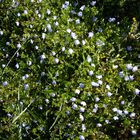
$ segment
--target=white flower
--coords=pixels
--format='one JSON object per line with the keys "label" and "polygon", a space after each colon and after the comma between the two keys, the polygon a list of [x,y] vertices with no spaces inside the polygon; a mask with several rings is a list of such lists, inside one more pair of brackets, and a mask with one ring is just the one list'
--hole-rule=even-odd
{"label": "white flower", "polygon": [[94,34],[92,33],[94,32],[89,32],[88,35],[89,38],[92,38]]}
{"label": "white flower", "polygon": [[90,64],[92,65],[90,66],[95,67],[95,64],[93,63]]}
{"label": "white flower", "polygon": [[35,42],[31,39],[30,42],[32,44]]}
{"label": "white flower", "polygon": [[82,44],[85,45],[86,44],[85,40],[82,40]]}
{"label": "white flower", "polygon": [[28,61],[27,64],[29,66],[33,65],[32,64],[32,61]]}
{"label": "white flower", "polygon": [[6,42],[6,45],[10,45],[10,42]]}
{"label": "white flower", "polygon": [[70,55],[71,54],[74,52],[73,49],[70,48],[68,51]]}
{"label": "white flower", "polygon": [[103,41],[99,40],[97,40],[96,43],[97,46],[104,46],[105,44]]}
{"label": "white flower", "polygon": [[34,2],[34,0],[29,0],[32,2]]}
{"label": "white flower", "polygon": [[124,105],[125,103],[125,101],[121,101],[121,105]]}
{"label": "white flower", "polygon": [[80,24],[80,19],[77,19],[76,22],[76,24]]}
{"label": "white flower", "polygon": [[56,54],[53,50],[52,52],[52,56],[55,56]]}
{"label": "white flower", "polygon": [[98,98],[97,96],[95,99],[96,102],[99,102],[100,100],[99,96]]}
{"label": "white flower", "polygon": [[94,87],[98,87],[99,85],[99,84],[95,82],[91,82],[91,85]]}
{"label": "white flower", "polygon": [[69,115],[70,113],[69,109],[68,111],[67,109],[66,114]]}
{"label": "white flower", "polygon": [[55,80],[53,80],[52,83],[54,85],[56,85],[57,84]]}
{"label": "white flower", "polygon": [[89,62],[89,64],[92,60],[90,56],[88,54],[87,58],[87,62]]}
{"label": "white flower", "polygon": [[129,112],[126,110],[124,110],[124,114],[127,115]]}
{"label": "white flower", "polygon": [[92,112],[96,113],[98,109],[99,108],[94,108]]}
{"label": "white flower", "polygon": [[37,46],[35,46],[35,48],[37,51],[39,47]]}
{"label": "white flower", "polygon": [[108,97],[112,96],[112,94],[113,93],[109,92],[107,94]]}
{"label": "white flower", "polygon": [[123,114],[121,110],[117,110],[117,112],[120,116],[121,115]]}
{"label": "white flower", "polygon": [[82,12],[80,12],[82,11],[78,12],[78,16],[81,17],[82,17]]}
{"label": "white flower", "polygon": [[29,87],[29,85],[28,84],[24,84],[24,88],[26,91]]}
{"label": "white flower", "polygon": [[119,119],[118,116],[114,116],[113,118],[114,120],[118,120]]}
{"label": "white flower", "polygon": [[57,58],[55,58],[54,61],[57,65],[59,63],[59,59]]}
{"label": "white flower", "polygon": [[42,33],[42,39],[45,39],[46,35],[45,33]]}
{"label": "white flower", "polygon": [[46,54],[43,54],[40,56],[42,61],[43,60],[46,58],[45,55]]}
{"label": "white flower", "polygon": [[79,84],[80,88],[84,88],[84,84],[82,83]]}
{"label": "white flower", "polygon": [[98,79],[102,79],[102,75],[96,75],[97,80]]}
{"label": "white flower", "polygon": [[132,118],[134,118],[136,114],[135,113],[131,113],[130,116]]}
{"label": "white flower", "polygon": [[89,71],[88,73],[90,77],[91,76],[93,75],[93,71]]}
{"label": "white flower", "polygon": [[114,111],[112,112],[117,112],[118,109],[116,108],[111,109]]}
{"label": "white flower", "polygon": [[74,97],[73,96],[70,100],[71,102],[75,102],[77,99]]}
{"label": "white flower", "polygon": [[128,70],[132,70],[133,68],[132,64],[126,64],[127,71]]}
{"label": "white flower", "polygon": [[21,43],[17,44],[17,48],[21,48],[21,44],[19,44]]}
{"label": "white flower", "polygon": [[19,26],[19,22],[17,20],[16,25]]}
{"label": "white flower", "polygon": [[80,104],[83,106],[86,106],[86,102],[82,101]]}
{"label": "white flower", "polygon": [[85,137],[82,135],[80,135],[79,138],[81,140],[85,140]]}
{"label": "white flower", "polygon": [[137,134],[137,130],[133,130],[131,131],[132,135],[136,135]]}
{"label": "white flower", "polygon": [[29,75],[27,74],[25,74],[25,79],[29,78]]}
{"label": "white flower", "polygon": [[65,30],[69,33],[71,33],[71,29],[69,29]]}
{"label": "white flower", "polygon": [[29,13],[28,12],[27,10],[24,10],[24,13],[25,15]]}
{"label": "white flower", "polygon": [[122,78],[124,75],[123,71],[120,71],[119,74],[120,77]]}
{"label": "white flower", "polygon": [[80,9],[82,12],[85,8],[85,5],[84,5],[80,7]]}
{"label": "white flower", "polygon": [[84,117],[81,113],[79,116],[79,117],[81,121],[84,121]]}
{"label": "white flower", "polygon": [[47,13],[49,16],[51,12],[48,8],[46,13]]}
{"label": "white flower", "polygon": [[109,22],[113,22],[117,19],[113,18],[109,18],[108,22],[109,20]]}
{"label": "white flower", "polygon": [[18,69],[19,68],[19,64],[18,63],[14,66]]}
{"label": "white flower", "polygon": [[138,66],[134,66],[132,70],[134,72],[136,72],[138,70]]}
{"label": "white flower", "polygon": [[125,76],[124,80],[127,81],[129,81],[129,79],[130,81],[129,76]]}
{"label": "white flower", "polygon": [[110,123],[109,120],[105,120],[106,124],[109,124]]}
{"label": "white flower", "polygon": [[108,85],[106,85],[106,89],[110,90],[110,86]]}
{"label": "white flower", "polygon": [[80,107],[80,110],[78,110],[82,113],[85,112],[85,108],[84,107]]}
{"label": "white flower", "polygon": [[19,13],[17,13],[17,15],[19,18],[21,14]]}
{"label": "white flower", "polygon": [[56,20],[57,18],[57,16],[53,16],[53,19]]}
{"label": "white flower", "polygon": [[85,131],[86,129],[86,128],[85,124],[82,124],[82,131]]}
{"label": "white flower", "polygon": [[97,127],[102,127],[102,124],[98,123],[97,122]]}
{"label": "white flower", "polygon": [[78,89],[76,89],[75,92],[76,94],[80,94],[80,90]]}
{"label": "white flower", "polygon": [[103,84],[103,81],[102,80],[98,80],[98,84],[101,85]]}
{"label": "white flower", "polygon": [[4,83],[3,81],[3,86],[7,86],[8,84],[8,82],[6,80]]}
{"label": "white flower", "polygon": [[38,14],[38,17],[41,18],[41,14]]}
{"label": "white flower", "polygon": [[54,25],[57,26],[60,24],[56,21],[55,23],[54,21]]}
{"label": "white flower", "polygon": [[51,97],[55,97],[57,95],[55,93],[51,93]]}
{"label": "white flower", "polygon": [[113,67],[112,65],[113,69],[117,69],[118,67],[118,65],[113,65]]}
{"label": "white flower", "polygon": [[140,90],[136,88],[134,92],[137,96],[138,95],[140,94]]}
{"label": "white flower", "polygon": [[42,77],[45,76],[45,72],[41,72],[41,75]]}
{"label": "white flower", "polygon": [[75,110],[78,106],[75,104],[73,104],[72,106],[72,110],[73,108]]}
{"label": "white flower", "polygon": [[6,65],[4,64],[2,64],[3,69]]}
{"label": "white flower", "polygon": [[65,50],[65,47],[62,47],[62,52],[66,51]]}
{"label": "white flower", "polygon": [[93,6],[95,6],[96,2],[97,1],[93,1],[89,3]]}
{"label": "white flower", "polygon": [[0,35],[3,35],[3,31],[0,31]]}
{"label": "white flower", "polygon": [[77,37],[75,33],[73,32],[71,32],[71,36],[73,39],[77,39]]}

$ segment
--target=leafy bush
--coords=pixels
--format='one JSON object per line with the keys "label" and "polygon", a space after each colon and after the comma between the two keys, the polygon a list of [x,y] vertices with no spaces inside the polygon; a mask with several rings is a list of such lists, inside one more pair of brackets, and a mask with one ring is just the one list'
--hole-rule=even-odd
{"label": "leafy bush", "polygon": [[139,73],[139,61],[140,57],[139,52],[139,34],[137,29],[138,25],[137,19],[133,18],[133,23],[129,22],[127,17],[118,22],[113,16],[106,20],[101,16],[100,9],[96,7],[96,0],[80,6],[75,3],[74,4],[67,1],[63,2],[52,0],[44,1],[46,0],[27,0],[13,3],[5,0],[0,2],[0,50],[1,66],[0,70],[1,78],[1,86],[0,84],[1,95],[0,99],[1,105],[0,109],[1,111],[0,134],[1,139],[78,139],[82,140],[87,139],[127,139],[131,138],[138,139],[140,130],[140,121],[139,102],[140,98]]}

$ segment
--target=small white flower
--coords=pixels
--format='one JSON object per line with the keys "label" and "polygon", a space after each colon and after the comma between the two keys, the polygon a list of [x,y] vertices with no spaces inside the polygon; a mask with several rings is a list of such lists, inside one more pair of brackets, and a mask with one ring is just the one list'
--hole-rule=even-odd
{"label": "small white flower", "polygon": [[137,134],[137,130],[133,130],[131,131],[132,135],[136,135]]}
{"label": "small white flower", "polygon": [[136,72],[138,70],[138,66],[134,66],[132,70],[134,72]]}
{"label": "small white flower", "polygon": [[47,13],[49,16],[51,12],[48,8],[46,13]]}
{"label": "small white flower", "polygon": [[89,71],[88,73],[90,77],[91,76],[93,75],[93,71]]}
{"label": "small white flower", "polygon": [[112,65],[113,69],[117,69],[118,67],[118,65],[113,65],[113,67]]}
{"label": "small white flower", "polygon": [[69,115],[70,113],[69,109],[68,111],[67,109],[66,114]]}
{"label": "small white flower", "polygon": [[88,54],[87,58],[87,62],[89,62],[89,64],[92,60],[90,56]]}
{"label": "small white flower", "polygon": [[71,29],[69,29],[65,30],[69,33],[71,33]]}
{"label": "small white flower", "polygon": [[77,37],[75,33],[73,32],[71,32],[71,36],[73,39],[77,39]]}
{"label": "small white flower", "polygon": [[73,96],[70,100],[71,102],[75,102],[77,99],[74,97]]}
{"label": "small white flower", "polygon": [[85,45],[86,44],[85,40],[82,40],[82,44]]}
{"label": "small white flower", "polygon": [[65,47],[62,47],[62,52],[66,51],[65,50]]}
{"label": "small white flower", "polygon": [[56,54],[56,52],[52,51],[52,56],[55,56]]}
{"label": "small white flower", "polygon": [[116,108],[111,109],[114,111],[112,112],[117,112],[118,109]]}
{"label": "small white flower", "polygon": [[53,19],[56,20],[57,18],[57,16],[53,16]]}
{"label": "small white flower", "polygon": [[70,55],[71,54],[74,52],[73,49],[70,48],[68,51]]}
{"label": "small white flower", "polygon": [[89,3],[93,6],[95,6],[96,2],[97,1],[93,1]]}
{"label": "small white flower", "polygon": [[82,135],[80,135],[79,138],[81,140],[85,140],[85,137]]}
{"label": "small white flower", "polygon": [[113,18],[109,18],[108,22],[109,20],[109,22],[113,22],[117,19]]}
{"label": "small white flower", "polygon": [[22,15],[19,13],[17,13],[17,16],[20,17]]}
{"label": "small white flower", "polygon": [[24,84],[24,88],[26,91],[29,87],[29,85],[28,84]]}
{"label": "small white flower", "polygon": [[113,93],[109,92],[107,94],[108,97],[112,96],[112,94]]}
{"label": "small white flower", "polygon": [[42,33],[42,39],[44,40],[46,36],[46,34],[44,33]]}
{"label": "small white flower", "polygon": [[10,46],[10,42],[6,42],[7,47],[9,44]]}
{"label": "small white flower", "polygon": [[85,131],[86,129],[86,128],[85,124],[82,124],[82,131]]}
{"label": "small white flower", "polygon": [[44,60],[46,58],[44,53],[43,55],[42,53],[41,58],[41,60]]}
{"label": "small white flower", "polygon": [[82,12],[80,12],[82,11],[78,12],[78,16],[81,17],[82,17]]}
{"label": "small white flower", "polygon": [[122,110],[117,110],[117,112],[119,115],[123,115]]}
{"label": "small white flower", "polygon": [[54,85],[56,85],[57,84],[55,80],[53,80],[52,83]]}
{"label": "small white flower", "polygon": [[4,64],[2,64],[3,69],[6,65]]}
{"label": "small white flower", "polygon": [[110,123],[109,120],[105,120],[106,124],[109,124]]}
{"label": "small white flower", "polygon": [[118,120],[119,119],[118,116],[114,116],[113,118],[114,120]]}
{"label": "small white flower", "polygon": [[75,92],[76,94],[80,94],[80,90],[78,89],[76,89]]}
{"label": "small white flower", "polygon": [[84,84],[82,83],[80,83],[79,86],[80,88],[84,88]]}
{"label": "small white flower", "polygon": [[55,97],[57,95],[55,93],[51,93],[51,97]]}
{"label": "small white flower", "polygon": [[94,108],[92,112],[96,113],[98,109],[99,108]]}
{"label": "small white flower", "polygon": [[75,40],[74,43],[75,45],[79,45],[80,43],[80,41],[79,40]]}
{"label": "small white flower", "polygon": [[97,96],[95,99],[96,102],[99,102],[100,100],[99,96],[98,98]]}
{"label": "small white flower", "polygon": [[132,70],[133,68],[132,64],[126,64],[127,71],[128,70]]}
{"label": "small white flower", "polygon": [[85,112],[85,108],[84,107],[80,107],[80,110],[78,110],[82,113]]}
{"label": "small white flower", "polygon": [[19,64],[18,63],[14,66],[18,69],[19,68]]}
{"label": "small white flower", "polygon": [[97,40],[96,43],[97,46],[104,46],[105,44],[103,41],[99,40]]}
{"label": "small white flower", "polygon": [[110,86],[108,85],[106,85],[106,89],[110,90]]}
{"label": "small white flower", "polygon": [[29,66],[33,65],[32,64],[32,61],[28,61],[27,64]]}
{"label": "small white flower", "polygon": [[136,114],[135,113],[131,113],[130,116],[132,118],[134,118]]}
{"label": "small white flower", "polygon": [[124,114],[127,115],[129,112],[126,110],[124,110]]}
{"label": "small white flower", "polygon": [[6,80],[4,83],[3,81],[3,86],[7,86],[8,84],[8,82]]}
{"label": "small white flower", "polygon": [[57,65],[59,63],[59,59],[57,58],[55,58],[54,61]]}
{"label": "small white flower", "polygon": [[82,12],[85,8],[85,5],[84,5],[80,7],[80,9]]}
{"label": "small white flower", "polygon": [[34,2],[34,0],[29,0],[32,2]]}
{"label": "small white flower", "polygon": [[92,65],[90,66],[95,67],[95,64],[93,63],[90,64]]}
{"label": "small white flower", "polygon": [[80,104],[83,106],[86,106],[86,102],[82,101]]}
{"label": "small white flower", "polygon": [[45,72],[41,72],[41,75],[42,77],[45,76]]}
{"label": "small white flower", "polygon": [[132,75],[130,75],[129,78],[130,81],[133,81],[134,80],[134,76]]}
{"label": "small white flower", "polygon": [[80,19],[77,19],[76,22],[76,24],[80,24]]}
{"label": "small white flower", "polygon": [[35,42],[31,39],[30,42],[32,44]]}
{"label": "small white flower", "polygon": [[35,46],[35,48],[37,51],[39,47],[37,46]]}
{"label": "small white flower", "polygon": [[125,103],[125,101],[121,101],[121,105],[124,105]]}
{"label": "small white flower", "polygon": [[72,106],[72,110],[73,108],[75,110],[78,106],[75,104],[73,104]]}
{"label": "small white flower", "polygon": [[97,127],[102,127],[102,124],[98,123],[97,122]]}
{"label": "small white flower", "polygon": [[19,26],[19,22],[17,20],[16,25]]}
{"label": "small white flower", "polygon": [[21,48],[21,44],[19,44],[21,43],[17,44],[17,48]]}
{"label": "small white flower", "polygon": [[96,75],[97,80],[98,79],[102,79],[102,75]]}
{"label": "small white flower", "polygon": [[29,75],[27,74],[25,74],[25,79],[29,78]]}
{"label": "small white flower", "polygon": [[91,82],[91,85],[94,87],[99,87],[99,84],[95,82]]}
{"label": "small white flower", "polygon": [[24,10],[24,14],[27,15],[28,13],[28,11],[26,10]]}
{"label": "small white flower", "polygon": [[140,90],[136,88],[134,92],[137,96],[138,95],[140,94]]}
{"label": "small white flower", "polygon": [[103,81],[102,80],[98,80],[98,84],[101,85],[103,84]]}
{"label": "small white flower", "polygon": [[84,117],[81,113],[79,116],[79,117],[81,121],[84,121]]}
{"label": "small white flower", "polygon": [[122,78],[124,75],[123,71],[120,71],[119,74],[120,77]]}
{"label": "small white flower", "polygon": [[129,76],[125,76],[124,79],[125,81],[129,81],[129,79],[130,81]]}
{"label": "small white flower", "polygon": [[3,31],[0,31],[0,35],[3,35]]}
{"label": "small white flower", "polygon": [[57,26],[60,24],[56,21],[55,23],[54,21],[54,25]]}
{"label": "small white flower", "polygon": [[92,33],[94,32],[89,32],[88,35],[89,38],[92,38],[94,34]]}

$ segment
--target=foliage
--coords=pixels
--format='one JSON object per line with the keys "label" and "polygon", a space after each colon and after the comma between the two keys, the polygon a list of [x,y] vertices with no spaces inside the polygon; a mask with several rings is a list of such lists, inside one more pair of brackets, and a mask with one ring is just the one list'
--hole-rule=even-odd
{"label": "foliage", "polygon": [[139,39],[138,22],[135,16],[131,22],[126,17],[118,21],[118,18],[110,17],[107,21],[102,15],[100,8],[96,7],[96,1],[90,2],[83,5],[79,5],[75,3],[52,0],[37,0],[13,1],[5,0],[0,2],[0,66],[1,64],[0,73],[1,82],[0,89],[1,93],[0,100],[1,105],[0,110],[1,125],[0,134],[1,139],[73,139],[77,140],[92,139],[128,139],[132,138],[136,139],[140,137],[140,117],[139,106],[140,96],[139,83],[140,79],[139,62],[140,56],[139,51]]}

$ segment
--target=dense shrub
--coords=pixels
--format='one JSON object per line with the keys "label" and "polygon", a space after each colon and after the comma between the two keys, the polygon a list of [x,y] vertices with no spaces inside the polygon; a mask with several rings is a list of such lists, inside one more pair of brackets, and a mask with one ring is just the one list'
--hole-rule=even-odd
{"label": "dense shrub", "polygon": [[0,89],[1,93],[0,102],[0,112],[1,124],[0,135],[1,139],[78,139],[82,140],[87,139],[128,139],[132,138],[136,139],[140,137],[140,111],[139,113],[140,89],[139,83],[140,79],[139,62],[140,57],[139,52],[139,39],[138,22],[135,16],[131,22],[126,16],[120,20],[110,16],[107,20],[102,16],[101,9],[96,7],[96,1],[89,2],[84,5],[80,5],[68,1],[62,2],[54,0],[30,0],[11,2],[8,0],[1,0],[0,4],[0,66],[1,64],[0,73],[1,82]]}

